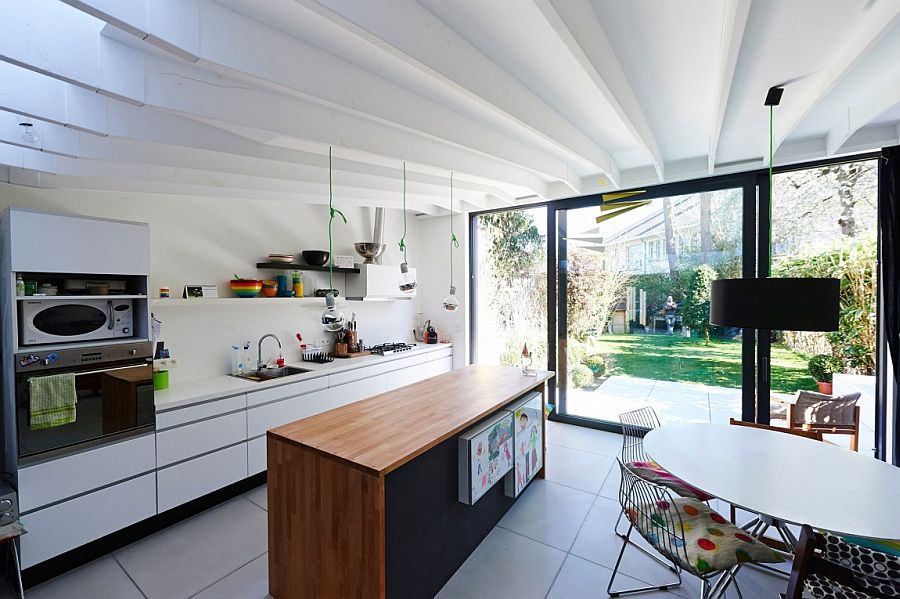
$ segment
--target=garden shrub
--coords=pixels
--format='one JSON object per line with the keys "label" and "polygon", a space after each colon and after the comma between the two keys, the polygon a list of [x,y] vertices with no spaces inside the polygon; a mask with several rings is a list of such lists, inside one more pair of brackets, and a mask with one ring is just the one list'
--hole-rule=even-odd
{"label": "garden shrub", "polygon": [[708,265],[700,265],[693,272],[685,300],[682,306],[682,323],[693,331],[697,331],[707,344],[709,343],[710,323],[709,325],[711,284],[716,277],[716,271]]}
{"label": "garden shrub", "polygon": [[580,388],[585,387],[593,383],[594,375],[590,368],[583,364],[579,363],[569,369],[569,373],[571,385],[576,388]]}
{"label": "garden shrub", "polygon": [[831,383],[833,378],[833,373],[842,373],[844,366],[843,361],[837,357],[825,354],[819,354],[814,356],[809,360],[808,369],[810,373],[816,381],[820,382]]}
{"label": "garden shrub", "polygon": [[607,361],[605,356],[601,354],[593,354],[586,357],[582,363],[592,370],[594,375],[599,377],[605,375],[607,371]]}

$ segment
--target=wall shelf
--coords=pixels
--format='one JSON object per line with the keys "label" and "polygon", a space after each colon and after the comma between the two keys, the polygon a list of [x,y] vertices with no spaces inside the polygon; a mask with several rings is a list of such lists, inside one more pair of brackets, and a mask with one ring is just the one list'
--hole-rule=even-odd
{"label": "wall shelf", "polygon": [[115,299],[147,299],[148,295],[126,294],[117,295],[115,294],[108,294],[106,295],[43,295],[21,296],[16,297],[16,301],[31,300],[64,301],[67,300],[92,300]]}
{"label": "wall shelf", "polygon": [[[218,298],[192,298],[188,299],[180,298],[156,298],[151,301],[152,307],[163,306],[173,306],[177,307],[190,306],[207,306],[222,305],[233,306],[242,304],[251,305],[266,304],[271,305],[282,304],[288,304],[308,307],[318,305],[324,308],[325,304],[325,299],[321,297],[305,297],[301,298],[291,297],[271,297],[260,296],[249,298],[230,297]],[[335,298],[339,304],[347,301],[344,297]]]}
{"label": "wall shelf", "polygon": [[[263,262],[255,264],[258,269],[289,270],[311,271],[320,272],[329,272],[328,266],[313,266],[305,264],[293,263]],[[339,268],[335,267],[332,272],[346,274],[359,274],[360,268]]]}

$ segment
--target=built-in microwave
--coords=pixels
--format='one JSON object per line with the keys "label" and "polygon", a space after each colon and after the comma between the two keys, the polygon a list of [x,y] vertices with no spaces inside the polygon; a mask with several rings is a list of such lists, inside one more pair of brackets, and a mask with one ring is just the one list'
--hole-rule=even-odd
{"label": "built-in microwave", "polygon": [[131,299],[98,298],[94,299],[68,299],[58,296],[51,299],[26,299],[19,301],[19,321],[20,345],[32,345],[127,338],[133,336],[133,304]]}

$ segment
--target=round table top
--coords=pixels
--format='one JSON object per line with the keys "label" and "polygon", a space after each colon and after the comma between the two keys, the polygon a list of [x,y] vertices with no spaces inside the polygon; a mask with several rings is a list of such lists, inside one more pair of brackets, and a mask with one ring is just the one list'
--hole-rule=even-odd
{"label": "round table top", "polygon": [[900,491],[900,468],[844,448],[798,436],[740,426],[713,424],[670,424],[651,431],[644,437],[644,449],[653,460],[671,473],[692,485],[746,510],[764,514],[794,524],[808,524],[812,527],[847,535],[900,540],[900,518],[896,509]]}

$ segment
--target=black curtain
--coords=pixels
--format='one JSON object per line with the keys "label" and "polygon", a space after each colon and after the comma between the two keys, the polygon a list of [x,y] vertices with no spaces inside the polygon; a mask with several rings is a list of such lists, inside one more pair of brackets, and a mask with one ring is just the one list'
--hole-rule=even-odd
{"label": "black curtain", "polygon": [[[893,364],[894,383],[900,383],[900,145],[882,149],[879,170],[879,216],[881,231],[882,274],[883,278],[881,283],[883,295],[884,332],[887,337],[887,344]],[[894,397],[893,423],[888,432],[893,435],[893,456],[884,456],[895,464],[900,464],[900,448],[898,448],[898,430],[900,430],[900,413],[898,413],[898,398]]]}

